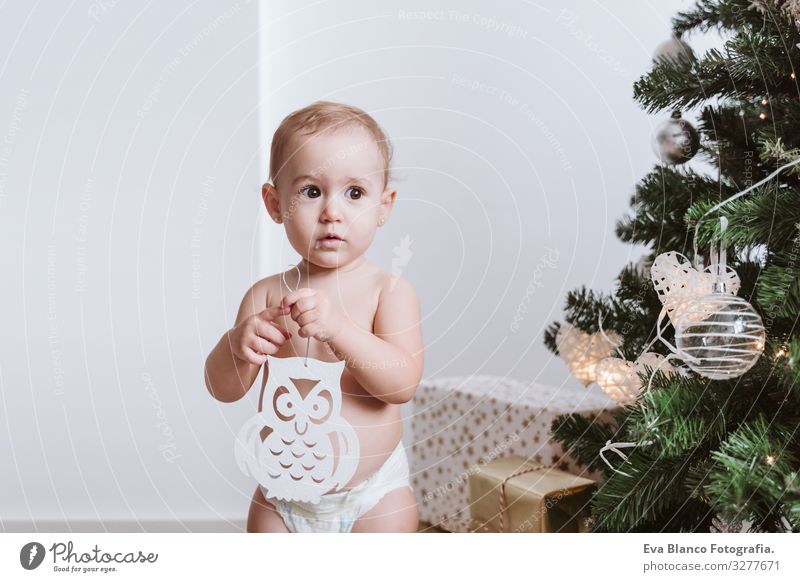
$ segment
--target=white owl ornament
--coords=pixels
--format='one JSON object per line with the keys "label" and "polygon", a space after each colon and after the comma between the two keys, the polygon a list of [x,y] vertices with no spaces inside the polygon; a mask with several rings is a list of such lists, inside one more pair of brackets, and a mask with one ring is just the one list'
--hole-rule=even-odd
{"label": "white owl ornament", "polygon": [[[235,445],[235,455],[238,466],[246,474],[256,479],[265,491],[265,496],[281,499],[318,503],[322,494],[342,487],[353,477],[359,461],[359,442],[353,427],[340,415],[342,400],[340,381],[345,361],[327,362],[311,358],[295,357],[277,358],[267,355],[268,379],[263,394],[260,411],[245,423],[238,433]],[[296,385],[295,380],[311,380],[317,382],[304,399]],[[334,438],[338,444],[338,461],[334,462]],[[265,427],[272,430],[262,442],[261,433]]]}

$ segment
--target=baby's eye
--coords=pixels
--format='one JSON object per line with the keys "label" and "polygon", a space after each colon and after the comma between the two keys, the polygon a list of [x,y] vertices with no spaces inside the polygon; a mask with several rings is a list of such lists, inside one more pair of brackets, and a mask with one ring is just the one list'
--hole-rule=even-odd
{"label": "baby's eye", "polygon": [[318,187],[311,185],[304,185],[299,191],[300,194],[305,196],[309,198],[317,198],[321,196],[321,192]]}
{"label": "baby's eye", "polygon": [[352,200],[359,200],[364,193],[360,188],[356,187],[349,187],[346,192],[346,196]]}

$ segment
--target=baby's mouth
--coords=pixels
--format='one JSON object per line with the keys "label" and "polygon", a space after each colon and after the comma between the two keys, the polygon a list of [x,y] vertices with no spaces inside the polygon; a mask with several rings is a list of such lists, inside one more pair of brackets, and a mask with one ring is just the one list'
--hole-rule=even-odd
{"label": "baby's mouth", "polygon": [[342,238],[335,234],[328,234],[328,235],[321,237],[317,240],[318,246],[323,249],[337,249],[344,241]]}

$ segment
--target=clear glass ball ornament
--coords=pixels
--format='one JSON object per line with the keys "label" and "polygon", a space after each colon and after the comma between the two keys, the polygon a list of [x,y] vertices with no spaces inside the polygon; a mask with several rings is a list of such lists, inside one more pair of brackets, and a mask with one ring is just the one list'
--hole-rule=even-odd
{"label": "clear glass ball ornament", "polygon": [[763,351],[765,342],[765,330],[761,317],[745,299],[725,293],[715,292],[695,300],[681,311],[681,316],[675,324],[675,340],[677,349],[690,369],[707,378],[719,380],[734,378],[742,375],[754,365]]}

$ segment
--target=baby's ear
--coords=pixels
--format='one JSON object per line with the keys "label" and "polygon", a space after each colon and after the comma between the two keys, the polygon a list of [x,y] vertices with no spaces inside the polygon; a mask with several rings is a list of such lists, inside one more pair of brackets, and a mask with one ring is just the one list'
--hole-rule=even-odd
{"label": "baby's ear", "polygon": [[385,214],[385,218],[388,218],[389,213],[390,213],[396,198],[396,190],[392,188],[386,188],[381,196],[381,203],[385,208],[384,212]]}
{"label": "baby's ear", "polygon": [[387,202],[390,206],[394,203],[396,196],[396,190],[392,188],[387,187],[384,191],[381,199],[382,203],[387,204]]}
{"label": "baby's ear", "polygon": [[381,195],[381,201],[380,205],[383,207],[379,212],[378,226],[383,226],[388,218],[391,212],[396,196],[396,190],[387,187]]}
{"label": "baby's ear", "polygon": [[282,223],[282,217],[277,189],[271,183],[265,183],[262,187],[262,198],[266,208],[272,219],[277,223]]}

